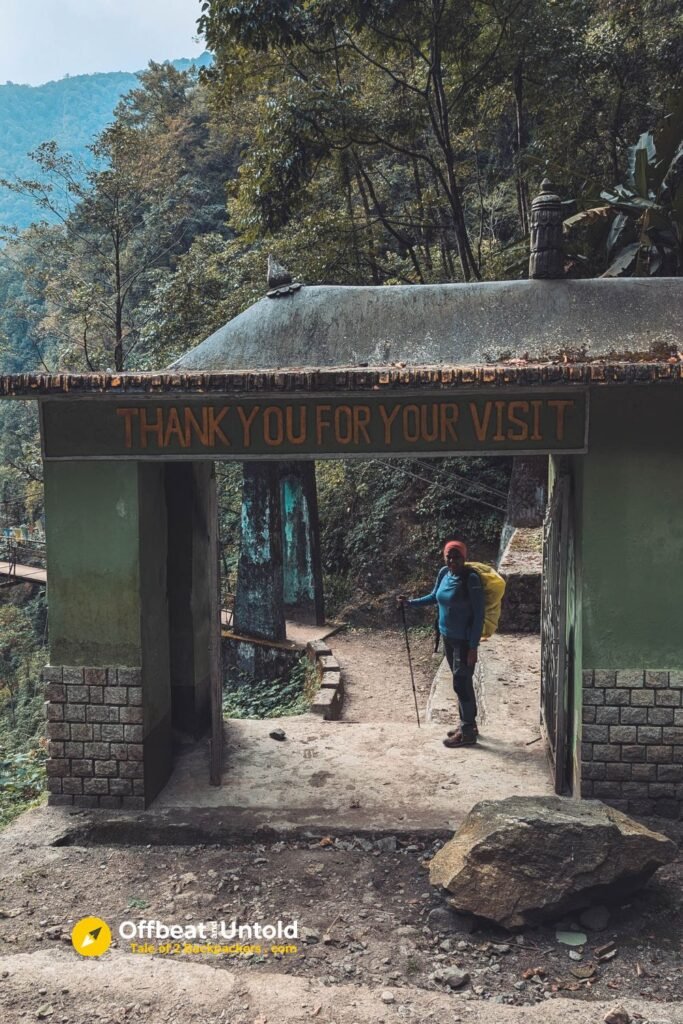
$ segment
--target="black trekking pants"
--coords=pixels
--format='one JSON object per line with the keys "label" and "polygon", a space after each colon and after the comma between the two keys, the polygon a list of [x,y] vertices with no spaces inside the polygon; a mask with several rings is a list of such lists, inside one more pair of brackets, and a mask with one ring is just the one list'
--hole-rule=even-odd
{"label": "black trekking pants", "polygon": [[474,668],[467,664],[467,656],[470,649],[466,641],[451,641],[443,637],[444,646],[446,657],[453,676],[453,688],[458,700],[461,725],[465,730],[475,724],[477,713],[477,705],[473,682]]}

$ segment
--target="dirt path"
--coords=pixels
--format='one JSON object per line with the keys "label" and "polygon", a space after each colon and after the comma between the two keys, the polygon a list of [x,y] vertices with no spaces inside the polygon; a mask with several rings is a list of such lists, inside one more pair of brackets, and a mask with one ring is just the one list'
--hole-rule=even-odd
{"label": "dirt path", "polygon": [[[399,630],[354,629],[349,628],[328,640],[334,655],[340,663],[345,687],[344,706],[342,716],[343,722],[415,722],[415,708],[404,634]],[[431,632],[412,629],[409,634],[413,667],[420,714],[423,718],[433,678],[441,659],[432,657],[433,639]]]}
{"label": "dirt path", "polygon": [[[594,961],[594,949],[614,939],[618,952],[614,960],[598,965],[589,984],[576,982],[567,948],[557,944],[553,927],[535,928],[514,937],[488,926],[444,932],[441,896],[428,885],[425,863],[439,844],[415,837],[370,839],[351,835],[332,840],[317,833],[287,839],[208,846],[43,846],[60,815],[38,809],[0,834],[0,853],[4,866],[0,889],[0,1020],[9,1024],[44,1018],[52,1024],[154,1024],[168,1020],[191,1024],[268,1024],[311,1021],[326,1024],[367,1024],[405,1020],[418,1024],[445,1020],[489,1024],[601,1024],[606,1006],[618,1001],[651,1024],[683,1024],[683,975],[680,971],[683,861],[668,866],[635,898],[613,909],[607,929],[590,934],[584,961]],[[117,930],[122,921],[184,924],[235,919],[240,923],[297,922],[296,952],[273,955],[268,942],[254,955],[136,953]],[[90,914],[101,916],[112,928],[116,944],[98,960],[81,958],[68,941],[75,920]],[[470,981],[453,991],[440,979],[454,966],[468,973]],[[528,969],[543,969],[535,982],[523,978]]]}

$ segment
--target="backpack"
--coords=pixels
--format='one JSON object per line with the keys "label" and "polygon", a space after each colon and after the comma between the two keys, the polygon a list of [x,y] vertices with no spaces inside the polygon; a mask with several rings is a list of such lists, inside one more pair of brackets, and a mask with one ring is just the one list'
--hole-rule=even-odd
{"label": "backpack", "polygon": [[[494,634],[498,626],[501,612],[501,605],[506,586],[506,580],[492,567],[484,563],[476,562],[466,562],[465,567],[467,571],[466,581],[470,572],[476,572],[479,576],[484,594],[484,622],[482,630],[482,639],[488,639]],[[435,634],[435,653],[438,649],[440,636],[439,627],[439,618],[437,613],[434,626]],[[447,566],[443,566],[439,571],[436,582],[436,590],[448,569]]]}

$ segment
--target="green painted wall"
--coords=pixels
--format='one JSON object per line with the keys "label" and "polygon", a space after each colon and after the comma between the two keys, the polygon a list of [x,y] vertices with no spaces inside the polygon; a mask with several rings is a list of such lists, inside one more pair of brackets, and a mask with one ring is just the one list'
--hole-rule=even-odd
{"label": "green painted wall", "polygon": [[573,655],[569,670],[573,673],[570,682],[573,699],[572,730],[570,738],[571,752],[571,786],[573,794],[578,797],[580,793],[581,771],[581,748],[583,689],[582,675],[583,665],[583,599],[582,528],[581,511],[583,503],[582,476],[583,457],[578,456],[568,459],[568,465],[572,480],[571,511],[573,522],[573,555],[568,574],[567,636],[573,643]]}
{"label": "green painted wall", "polygon": [[612,669],[633,668],[683,668],[683,632],[677,627],[683,600],[683,406],[679,389],[665,385],[595,390],[591,395],[589,455],[575,460],[582,513],[580,546],[583,589],[583,667]]}
{"label": "green painted wall", "polygon": [[141,629],[139,599],[139,548],[138,469],[135,463],[67,462],[44,464],[45,491],[50,650],[51,664],[99,666],[115,665],[136,666],[141,664]]}
{"label": "green painted wall", "polygon": [[167,540],[164,466],[141,462],[137,467],[139,495],[140,609],[142,647],[142,665],[144,698],[145,736],[163,720],[170,717],[169,621],[167,587]]}
{"label": "green painted wall", "polygon": [[209,579],[209,558],[218,558],[209,523],[209,491],[215,485],[212,463],[171,462],[165,464],[168,529],[168,590],[170,635],[170,669],[174,728],[199,736],[209,727],[210,665],[209,661],[211,602]]}

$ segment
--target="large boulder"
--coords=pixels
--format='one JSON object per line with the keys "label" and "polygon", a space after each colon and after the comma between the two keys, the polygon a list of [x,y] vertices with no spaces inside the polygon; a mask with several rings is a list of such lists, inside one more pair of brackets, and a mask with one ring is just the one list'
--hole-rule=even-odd
{"label": "large boulder", "polygon": [[676,856],[676,845],[664,836],[649,829],[598,801],[579,801],[558,797],[512,797],[498,801],[484,801],[476,804],[452,839],[441,848],[430,863],[430,883],[443,887],[451,894],[450,905],[459,912],[475,914],[513,929],[624,895],[641,886],[658,867],[669,862]]}

